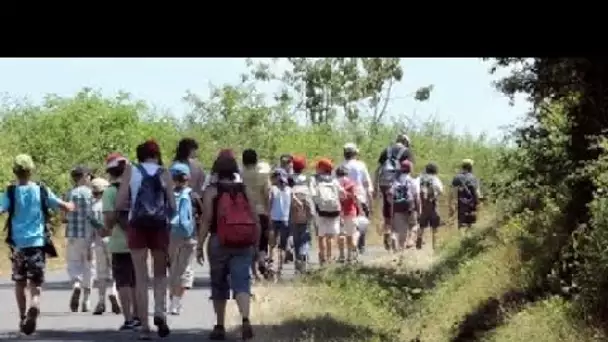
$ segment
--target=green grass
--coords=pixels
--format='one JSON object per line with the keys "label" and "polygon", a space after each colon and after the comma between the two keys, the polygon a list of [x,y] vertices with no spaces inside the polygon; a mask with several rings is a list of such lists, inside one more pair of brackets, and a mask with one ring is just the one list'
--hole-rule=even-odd
{"label": "green grass", "polygon": [[429,250],[420,251],[417,256],[409,251],[403,259],[388,257],[366,266],[332,268],[324,269],[293,285],[279,288],[262,286],[255,290],[259,298],[253,305],[255,321],[259,320],[263,338],[281,341],[414,341],[433,342],[482,340],[495,342],[544,341],[593,341],[604,336],[576,319],[568,303],[556,298],[534,298],[527,290],[525,278],[521,273],[518,249],[514,244],[505,243],[488,213],[476,229],[465,236],[449,228],[444,229],[440,250],[434,257]]}

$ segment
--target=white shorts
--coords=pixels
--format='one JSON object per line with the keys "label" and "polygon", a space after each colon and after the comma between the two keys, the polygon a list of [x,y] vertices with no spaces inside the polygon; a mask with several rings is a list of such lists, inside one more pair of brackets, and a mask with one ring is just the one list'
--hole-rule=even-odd
{"label": "white shorts", "polygon": [[347,236],[352,236],[356,233],[358,232],[356,222],[356,217],[346,217],[344,218],[343,219],[343,224],[341,233],[342,233]]}
{"label": "white shorts", "polygon": [[317,236],[337,235],[341,234],[340,233],[340,217],[338,216],[336,217],[317,217],[316,221],[317,227]]}
{"label": "white shorts", "polygon": [[97,238],[95,241],[94,251],[95,253],[95,262],[98,280],[104,280],[108,282],[112,282],[111,266],[112,268],[111,258],[111,254],[108,249],[108,244],[109,238],[107,237],[105,238]]}

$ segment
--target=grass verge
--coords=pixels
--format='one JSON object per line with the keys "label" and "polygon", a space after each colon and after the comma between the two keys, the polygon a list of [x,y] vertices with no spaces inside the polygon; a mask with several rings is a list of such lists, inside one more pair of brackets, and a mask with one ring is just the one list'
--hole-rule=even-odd
{"label": "grass verge", "polygon": [[434,254],[429,250],[406,252],[402,258],[386,257],[363,266],[332,268],[321,270],[308,277],[283,286],[261,285],[255,289],[256,298],[252,306],[252,318],[260,323],[258,331],[259,340],[272,341],[412,341],[434,342],[478,340],[500,342],[532,340],[553,341],[584,341],[605,340],[605,337],[576,319],[568,303],[560,299],[539,297],[529,290],[522,272],[518,249],[515,244],[505,243],[491,219],[487,216],[476,228],[464,237],[448,227],[441,234],[440,249]]}

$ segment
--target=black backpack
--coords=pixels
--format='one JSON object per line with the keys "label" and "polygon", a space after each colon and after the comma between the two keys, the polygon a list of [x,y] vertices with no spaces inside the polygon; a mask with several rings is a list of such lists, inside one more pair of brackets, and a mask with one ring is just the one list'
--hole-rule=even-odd
{"label": "black backpack", "polygon": [[[41,183],[36,183],[40,189],[40,194],[41,210],[43,217],[44,224],[45,244],[43,250],[50,258],[54,258],[58,256],[58,254],[52,240],[52,229],[50,223],[50,216],[48,204],[48,189]],[[16,185],[12,184],[7,187],[6,191],[10,204],[8,210],[8,217],[6,223],[5,229],[7,232],[7,236],[5,240],[12,252],[14,248],[14,242],[12,238],[12,221],[15,211],[15,193]]]}
{"label": "black backpack", "polygon": [[479,199],[477,197],[477,183],[476,179],[472,174],[468,173],[464,173],[459,176],[458,196],[458,200],[460,205],[465,209],[471,211],[476,211]]}
{"label": "black backpack", "polygon": [[141,183],[138,192],[135,197],[131,212],[130,226],[137,228],[160,229],[169,229],[169,218],[171,215],[166,190],[166,186],[161,177],[164,170],[161,166],[154,174],[148,174],[146,170],[140,164],[137,167],[142,177]]}

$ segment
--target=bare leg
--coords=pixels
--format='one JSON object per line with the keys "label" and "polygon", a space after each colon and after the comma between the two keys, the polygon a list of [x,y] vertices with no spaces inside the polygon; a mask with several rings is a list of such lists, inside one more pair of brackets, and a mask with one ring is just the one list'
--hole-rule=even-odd
{"label": "bare leg", "polygon": [[142,332],[149,332],[150,328],[148,314],[147,310],[148,306],[148,287],[149,279],[147,262],[148,258],[148,249],[144,248],[142,249],[137,249],[131,250],[131,253],[136,280],[135,293],[135,300],[138,306],[136,316],[140,319],[142,326]]}

